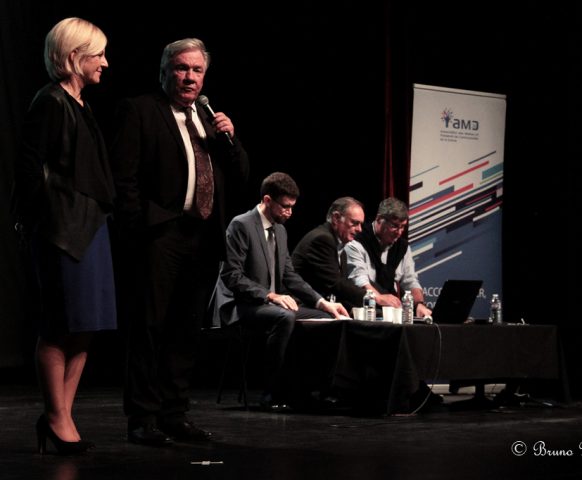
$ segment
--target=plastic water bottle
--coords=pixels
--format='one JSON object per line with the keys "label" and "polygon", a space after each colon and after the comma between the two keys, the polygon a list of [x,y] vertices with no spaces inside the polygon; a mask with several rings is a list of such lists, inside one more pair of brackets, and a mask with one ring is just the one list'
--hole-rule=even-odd
{"label": "plastic water bottle", "polygon": [[406,289],[404,295],[402,299],[402,304],[403,324],[413,324],[414,314],[414,303],[411,291]]}
{"label": "plastic water bottle", "polygon": [[491,299],[490,306],[490,310],[489,323],[499,324],[503,324],[502,315],[502,306],[501,301],[498,294],[493,294]]}
{"label": "plastic water bottle", "polygon": [[367,290],[365,295],[363,299],[363,305],[365,313],[365,319],[373,321],[376,320],[376,304],[375,295],[372,290]]}

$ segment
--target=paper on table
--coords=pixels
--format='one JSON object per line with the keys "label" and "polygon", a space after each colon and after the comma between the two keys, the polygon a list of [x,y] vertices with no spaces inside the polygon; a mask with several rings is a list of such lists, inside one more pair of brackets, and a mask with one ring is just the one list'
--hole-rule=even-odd
{"label": "paper on table", "polygon": [[308,319],[298,319],[295,321],[302,322],[329,322],[337,320],[334,318],[310,318]]}

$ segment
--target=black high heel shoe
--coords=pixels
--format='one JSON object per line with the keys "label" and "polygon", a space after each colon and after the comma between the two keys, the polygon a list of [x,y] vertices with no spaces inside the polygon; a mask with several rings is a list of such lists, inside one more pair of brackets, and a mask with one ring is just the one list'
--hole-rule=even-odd
{"label": "black high heel shoe", "polygon": [[49,438],[60,455],[76,455],[81,454],[94,447],[94,443],[82,440],[75,442],[64,441],[58,437],[49,425],[44,414],[39,417],[39,418],[36,424],[37,444],[39,453],[44,455],[46,452],[46,440]]}

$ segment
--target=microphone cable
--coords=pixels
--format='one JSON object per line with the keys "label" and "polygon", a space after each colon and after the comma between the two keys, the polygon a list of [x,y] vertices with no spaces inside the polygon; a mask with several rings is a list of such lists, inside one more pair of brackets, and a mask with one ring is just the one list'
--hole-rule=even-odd
{"label": "microphone cable", "polygon": [[416,415],[424,406],[427,402],[430,397],[433,393],[434,386],[438,378],[440,368],[442,352],[442,333],[437,323],[431,323],[436,329],[437,334],[435,338],[437,341],[433,342],[433,347],[430,358],[434,356],[435,347],[438,347],[438,353],[435,371],[433,376],[431,385],[429,386],[429,390],[426,396],[419,406],[407,415],[410,416]]}

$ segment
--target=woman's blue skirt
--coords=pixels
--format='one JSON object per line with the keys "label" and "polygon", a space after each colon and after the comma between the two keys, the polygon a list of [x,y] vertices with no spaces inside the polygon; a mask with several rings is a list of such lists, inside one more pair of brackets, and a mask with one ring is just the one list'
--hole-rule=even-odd
{"label": "woman's blue skirt", "polygon": [[98,231],[80,261],[75,259],[57,247],[41,239],[35,253],[40,290],[42,312],[40,322],[40,335],[49,338],[67,333],[90,332],[105,330],[113,330],[117,328],[115,285],[108,225],[105,223]]}

